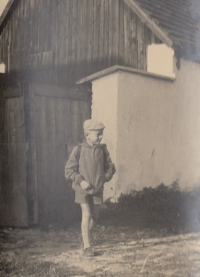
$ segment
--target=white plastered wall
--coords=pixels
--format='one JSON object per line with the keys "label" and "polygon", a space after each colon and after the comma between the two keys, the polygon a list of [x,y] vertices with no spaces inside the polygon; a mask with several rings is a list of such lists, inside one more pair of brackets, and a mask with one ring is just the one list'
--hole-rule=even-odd
{"label": "white plastered wall", "polygon": [[200,66],[199,64],[181,59],[181,69],[176,71],[176,80],[173,82],[141,75],[122,72],[119,76],[119,87],[118,112],[117,161],[116,163],[119,173],[117,181],[117,191],[128,192],[133,189],[139,190],[150,186],[154,187],[162,183],[169,185],[174,181],[179,180],[179,183],[182,188],[189,188],[199,181],[200,177],[200,77]]}
{"label": "white plastered wall", "polygon": [[[97,80],[93,81],[93,91],[92,118],[102,121],[106,127],[103,142],[107,144],[111,156],[116,165],[117,172],[113,180],[105,186],[105,190],[104,199],[123,192],[127,193],[131,190],[140,190],[146,187],[155,187],[162,183],[169,185],[178,180],[181,187],[185,189],[193,186],[200,181],[200,80],[200,64],[181,59],[181,67],[178,71],[175,65],[174,67],[176,78],[175,82],[155,77],[121,71],[101,78]],[[177,62],[174,57],[174,64]]]}
{"label": "white plastered wall", "polygon": [[[92,118],[101,121],[105,126],[104,135],[102,143],[106,143],[109,152],[112,160],[116,165],[117,153],[117,117],[118,95],[118,79],[119,73],[115,73],[110,75],[106,76],[92,82],[92,89],[93,93],[92,104]],[[115,190],[116,174],[113,179],[108,183],[105,184],[104,189],[104,199],[111,197],[115,194]]]}

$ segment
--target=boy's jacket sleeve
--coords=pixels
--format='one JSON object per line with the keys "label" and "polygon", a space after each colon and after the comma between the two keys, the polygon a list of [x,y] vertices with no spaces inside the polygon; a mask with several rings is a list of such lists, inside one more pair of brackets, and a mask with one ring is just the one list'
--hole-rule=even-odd
{"label": "boy's jacket sleeve", "polygon": [[65,170],[65,175],[66,179],[72,179],[70,180],[75,181],[80,184],[82,180],[84,180],[83,176],[79,174],[79,158],[78,147],[75,147],[72,151],[69,158],[68,162],[66,163]]}
{"label": "boy's jacket sleeve", "polygon": [[112,178],[115,172],[116,172],[114,163],[112,163],[109,153],[107,149],[106,145],[103,145],[104,149],[104,161],[105,177],[105,182],[109,182]]}

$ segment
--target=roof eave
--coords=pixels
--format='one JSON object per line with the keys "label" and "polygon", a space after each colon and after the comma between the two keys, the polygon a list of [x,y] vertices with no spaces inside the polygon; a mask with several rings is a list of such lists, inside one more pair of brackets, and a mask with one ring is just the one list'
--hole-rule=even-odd
{"label": "roof eave", "polygon": [[173,43],[173,42],[163,31],[153,20],[149,18],[149,16],[133,1],[135,0],[123,0],[132,10],[134,12],[138,15],[141,19],[152,31],[161,41],[167,45],[167,46],[172,47]]}
{"label": "roof eave", "polygon": [[174,77],[170,77],[163,75],[153,73],[145,71],[146,70],[140,70],[135,68],[118,65],[115,65],[95,73],[91,75],[85,77],[81,79],[76,82],[77,85],[81,85],[87,83],[89,83],[96,80],[106,76],[120,71],[122,72],[126,72],[134,74],[142,75],[148,77],[157,78],[155,79],[160,79],[173,82],[175,79]]}
{"label": "roof eave", "polygon": [[1,16],[0,17],[0,28],[3,23],[8,13],[11,8],[11,7],[15,1],[16,0],[9,0]]}

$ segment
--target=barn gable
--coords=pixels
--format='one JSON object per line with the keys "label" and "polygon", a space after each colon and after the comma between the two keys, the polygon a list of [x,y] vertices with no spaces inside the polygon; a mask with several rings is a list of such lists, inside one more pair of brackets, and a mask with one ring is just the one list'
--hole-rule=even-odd
{"label": "barn gable", "polygon": [[[109,67],[117,64],[131,67],[146,70],[146,47],[153,42],[161,42],[146,25],[142,21],[127,5],[124,1],[109,0],[101,0],[89,1],[85,0],[63,1],[32,1],[19,0],[13,2],[11,7],[12,13],[8,16],[4,15],[4,19],[1,30],[1,61],[5,63],[9,75],[8,82],[12,85],[18,82],[15,80],[24,77],[32,82],[37,82],[50,83],[54,85],[68,86],[74,86],[76,81],[81,78]],[[26,75],[22,74],[25,70]]]}

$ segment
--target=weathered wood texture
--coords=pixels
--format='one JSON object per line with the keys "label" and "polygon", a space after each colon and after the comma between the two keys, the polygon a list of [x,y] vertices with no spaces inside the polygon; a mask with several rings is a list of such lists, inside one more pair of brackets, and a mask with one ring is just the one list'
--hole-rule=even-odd
{"label": "weathered wood texture", "polygon": [[24,112],[24,101],[23,97],[16,97],[14,98],[9,98],[6,100],[5,111],[5,119],[4,126],[2,143],[1,144],[3,148],[2,154],[3,162],[3,168],[1,178],[1,186],[0,201],[1,205],[0,210],[0,225],[24,226],[28,226],[27,201],[26,178],[26,150],[25,135]]}
{"label": "weathered wood texture", "polygon": [[21,226],[27,226],[30,224],[46,224],[54,222],[62,222],[66,224],[75,216],[76,208],[74,208],[74,193],[72,189],[65,179],[64,174],[64,167],[70,153],[74,146],[83,139],[83,122],[90,117],[91,107],[91,94],[90,90],[85,90],[63,89],[63,87],[33,84],[22,88],[10,87],[3,93],[7,95],[5,109],[5,118],[3,132],[3,137],[1,143],[2,154],[1,156],[3,168],[1,177],[0,216],[0,225]]}
{"label": "weathered wood texture", "polygon": [[33,205],[34,217],[34,221],[37,222],[37,212],[39,209],[39,219],[40,223],[57,222],[65,222],[73,216],[74,199],[73,195],[73,191],[67,183],[64,176],[64,166],[72,149],[83,137],[82,125],[84,121],[90,117],[90,99],[91,97],[89,92],[85,91],[74,92],[74,99],[72,99],[70,90],[64,92],[62,88],[52,86],[36,85],[30,87],[31,102],[31,130],[32,132],[30,146],[32,151],[31,164],[32,169],[30,178],[31,182],[30,188],[30,192]]}
{"label": "weathered wood texture", "polygon": [[5,74],[0,73],[0,194],[1,192],[1,184],[2,168],[3,150],[3,146],[2,142],[3,136],[4,123],[5,107],[5,102],[4,91],[6,83],[6,81]]}
{"label": "weathered wood texture", "polygon": [[16,6],[2,31],[0,43],[2,45],[1,52],[2,61],[6,64],[8,71],[8,85],[13,85],[23,81],[24,79],[49,84],[65,86],[73,86],[78,79],[87,76],[111,66],[117,64],[146,70],[146,47],[154,40],[154,36],[150,30],[131,10],[122,0],[50,0],[46,1],[42,0],[21,0]]}

